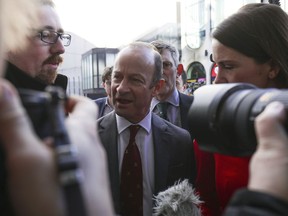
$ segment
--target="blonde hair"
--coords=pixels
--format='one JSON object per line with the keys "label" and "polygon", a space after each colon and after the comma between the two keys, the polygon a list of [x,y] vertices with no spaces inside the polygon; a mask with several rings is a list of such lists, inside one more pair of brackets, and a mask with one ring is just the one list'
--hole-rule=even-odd
{"label": "blonde hair", "polygon": [[32,23],[34,27],[37,22],[37,8],[41,2],[40,0],[0,0],[0,28],[1,32],[0,39],[0,43],[1,49],[5,48],[7,50],[15,49],[17,47],[22,46],[25,42],[26,38],[31,30]]}

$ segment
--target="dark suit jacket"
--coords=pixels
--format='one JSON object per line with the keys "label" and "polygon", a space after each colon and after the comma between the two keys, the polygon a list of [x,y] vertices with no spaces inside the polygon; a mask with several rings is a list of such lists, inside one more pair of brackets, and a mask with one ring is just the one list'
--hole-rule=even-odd
{"label": "dark suit jacket", "polygon": [[193,101],[194,96],[191,96],[178,92],[179,94],[179,100],[180,112],[182,127],[183,128],[187,130],[189,129],[188,118],[188,112]]}
{"label": "dark suit jacket", "polygon": [[[154,154],[155,178],[154,182],[155,188],[154,195],[157,195],[161,191],[163,191],[180,179],[189,179],[190,183],[194,183],[196,171],[192,169],[195,162],[192,143],[189,133],[185,130],[176,126],[152,113],[152,128],[153,132]],[[114,111],[97,120],[98,124],[99,135],[107,154],[111,189],[114,206],[116,213],[120,214],[120,182],[119,169],[118,156],[117,129],[115,112]]]}
{"label": "dark suit jacket", "polygon": [[189,130],[189,121],[188,114],[189,110],[194,98],[193,96],[189,96],[185,94],[178,92],[179,94],[179,98],[180,114],[182,127],[190,132],[191,138],[193,141],[194,137],[193,132]]}
{"label": "dark suit jacket", "polygon": [[98,114],[98,118],[102,117],[104,114],[105,106],[107,98],[108,97],[102,97],[97,99],[96,98],[95,102],[98,106],[98,112],[99,110]]}

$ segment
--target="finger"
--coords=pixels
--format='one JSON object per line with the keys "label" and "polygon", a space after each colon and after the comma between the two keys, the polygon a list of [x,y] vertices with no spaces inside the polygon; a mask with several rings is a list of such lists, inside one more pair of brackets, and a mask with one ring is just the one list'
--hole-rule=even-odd
{"label": "finger", "polygon": [[255,123],[256,136],[257,136],[259,147],[264,148],[275,147],[275,143],[279,144],[283,143],[288,142],[287,137],[287,135],[285,129],[283,125],[286,120],[286,115],[285,108],[283,104],[279,102],[274,102],[270,104],[269,104],[261,114],[256,118]]}
{"label": "finger", "polygon": [[27,115],[20,101],[18,94],[13,86],[9,83],[2,79],[0,81],[0,135],[5,149],[9,150],[12,149],[17,149],[23,147],[22,142],[33,146],[34,142],[24,142],[31,139],[38,142],[32,127],[30,120]]}
{"label": "finger", "polygon": [[[97,131],[96,124],[97,126],[96,122],[98,114],[98,108],[95,102],[87,98],[79,96],[74,96],[70,98],[69,97],[68,105],[71,111],[72,111],[66,121],[66,125],[69,130],[70,127],[72,131],[76,129],[72,129],[74,128],[85,128],[86,132],[90,134],[96,133],[94,132]],[[70,134],[71,136],[71,131]]]}
{"label": "finger", "polygon": [[88,98],[80,96],[70,96],[66,104],[66,108],[71,114],[81,117],[79,116],[86,115],[93,115],[93,117],[96,117],[95,119],[97,119],[97,114],[98,112],[98,108],[95,102]]}
{"label": "finger", "polygon": [[[106,154],[97,132],[97,122],[98,109],[96,103],[89,99],[80,97],[71,97],[69,101],[69,107],[72,112],[66,120],[67,129],[73,145],[77,146],[78,152],[79,166],[83,171],[85,179],[85,184],[82,185],[84,194],[86,195],[87,207],[90,215],[113,215],[112,211],[113,208],[111,204],[112,202],[110,194],[107,159]],[[102,187],[92,187],[96,184]]]}
{"label": "finger", "polygon": [[257,190],[271,194],[281,198],[287,199],[288,195],[288,191],[286,186],[288,181],[287,168],[288,162],[287,158],[288,152],[288,140],[286,131],[283,124],[287,119],[284,105],[278,102],[273,102],[267,106],[263,112],[256,118],[255,127],[258,143],[257,151],[254,154],[250,163],[250,175],[248,187],[253,190]]}

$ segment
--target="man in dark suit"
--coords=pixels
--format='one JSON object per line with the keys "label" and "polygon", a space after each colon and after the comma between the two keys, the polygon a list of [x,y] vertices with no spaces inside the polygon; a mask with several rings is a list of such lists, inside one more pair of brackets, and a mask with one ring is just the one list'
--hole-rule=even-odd
{"label": "man in dark suit", "polygon": [[105,68],[102,75],[102,85],[104,88],[107,95],[106,97],[102,97],[95,100],[95,102],[98,106],[98,109],[99,113],[98,118],[99,118],[109,113],[113,110],[113,106],[111,96],[111,75],[113,70],[113,66],[111,67],[105,67]]}
{"label": "man in dark suit", "polygon": [[183,68],[184,67],[180,67],[179,58],[179,53],[177,49],[171,45],[163,41],[156,40],[158,41],[152,41],[151,44],[155,46],[161,55],[163,62],[163,78],[165,81],[164,85],[159,92],[153,99],[151,104],[151,108],[157,115],[160,112],[158,104],[166,102],[167,106],[166,111],[167,109],[166,120],[172,123],[189,131],[192,141],[194,137],[188,126],[188,112],[193,100],[193,96],[189,96],[178,91],[176,85],[177,77],[181,76]]}
{"label": "man in dark suit", "polygon": [[121,189],[124,159],[127,153],[127,146],[130,134],[129,129],[130,125],[136,125],[140,126],[139,132],[137,133],[134,144],[137,146],[140,153],[143,178],[142,184],[143,188],[143,204],[141,212],[138,215],[152,216],[153,196],[171,186],[180,179],[188,179],[192,184],[195,177],[195,171],[192,166],[194,158],[192,143],[191,138],[188,132],[164,120],[151,112],[150,108],[151,100],[157,93],[163,83],[162,76],[162,71],[163,63],[159,54],[155,48],[150,43],[136,42],[130,44],[122,49],[118,54],[116,58],[112,75],[111,86],[114,111],[99,119],[98,120],[98,129],[100,138],[107,152],[108,160],[110,181],[114,207],[117,214],[126,215],[132,215],[124,213],[127,209],[121,205],[124,201],[122,198],[125,191]]}

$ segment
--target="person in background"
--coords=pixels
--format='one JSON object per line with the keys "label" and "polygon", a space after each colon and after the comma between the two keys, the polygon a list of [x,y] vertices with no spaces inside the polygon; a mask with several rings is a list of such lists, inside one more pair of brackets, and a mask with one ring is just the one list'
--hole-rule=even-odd
{"label": "person in background", "polygon": [[113,70],[113,66],[109,67],[105,67],[102,76],[102,85],[104,88],[107,95],[106,97],[99,98],[95,100],[95,102],[98,106],[99,112],[98,118],[99,118],[109,113],[113,110],[113,106],[111,96],[111,75]]}
{"label": "person in background", "polygon": [[[151,41],[151,44],[155,46],[161,55],[163,62],[163,78],[165,82],[163,86],[157,95],[152,99],[151,106],[151,110],[157,114],[165,113],[162,116],[162,117],[175,125],[180,127],[189,131],[188,122],[188,112],[193,100],[193,97],[182,93],[177,90],[176,83],[178,71],[177,70],[180,64],[179,61],[179,53],[177,49],[173,46],[163,41],[159,41]],[[193,140],[193,135],[190,130],[191,139]]]}
{"label": "person in background", "polygon": [[185,71],[184,70],[183,68],[182,71],[179,75],[179,73],[177,73],[176,82],[176,87],[179,92],[186,94],[185,91],[186,93],[187,83],[187,75]]}
{"label": "person in background", "polygon": [[[20,101],[18,93],[13,85],[5,79],[0,78],[0,136],[1,166],[4,163],[7,173],[7,189],[14,216],[54,216],[67,215],[63,191],[60,185],[58,169],[55,153],[53,146],[53,140],[49,139],[42,141],[35,134],[28,116]],[[103,215],[112,216],[114,215],[109,187],[109,182],[107,168],[106,156],[98,137],[96,120],[98,111],[94,102],[84,97],[77,96],[72,96],[68,98],[66,109],[70,112],[69,118],[65,119],[65,124],[69,133],[72,145],[77,148],[79,166],[84,175],[83,183],[81,187],[87,211],[87,215]],[[41,2],[40,0],[0,0],[0,73],[2,78],[6,67],[4,59],[7,50],[24,49],[29,45],[25,39],[30,33],[31,28],[36,26],[39,21],[37,15]],[[0,182],[3,183],[3,170],[1,170]],[[0,210],[0,215],[7,215]],[[7,207],[0,204],[0,207]],[[87,127],[92,130],[86,130]]]}
{"label": "person in background", "polygon": [[[98,120],[98,130],[100,138],[106,150],[108,158],[110,181],[115,211],[119,215],[137,215],[152,216],[153,196],[171,186],[178,180],[188,179],[190,183],[194,182],[194,171],[192,167],[193,153],[193,149],[191,137],[187,131],[174,125],[151,112],[150,108],[151,100],[157,93],[163,84],[162,75],[162,71],[163,63],[160,55],[152,44],[141,42],[134,42],[124,47],[117,55],[113,68],[111,84],[114,110]],[[134,132],[133,128],[138,130],[138,133]],[[128,164],[134,167],[127,167]],[[134,158],[130,153],[134,153]]]}
{"label": "person in background", "polygon": [[[288,15],[278,5],[260,3],[244,5],[238,12],[228,18],[218,25],[212,35],[212,56],[213,60],[218,66],[218,73],[214,84],[223,83],[230,83],[241,82],[250,83],[260,88],[288,88]],[[198,176],[197,174],[196,187],[199,189],[201,198],[204,202],[203,211],[207,211],[207,215],[219,215],[226,207],[233,193],[238,189],[247,186],[249,175],[248,168],[251,157],[235,157],[218,154],[212,154],[198,150],[197,137],[195,143]],[[216,211],[217,204],[219,211]]]}
{"label": "person in background", "polygon": [[61,64],[63,60],[62,55],[65,51],[65,46],[69,46],[71,41],[71,35],[65,33],[61,25],[59,17],[54,8],[54,3],[49,0],[41,0],[42,5],[38,12],[38,26],[32,26],[27,40],[27,47],[11,50],[7,53],[7,59],[8,63],[5,78],[18,88],[25,88],[42,91],[48,85],[54,84],[60,86],[66,91],[67,86],[67,77],[63,75],[58,75],[57,71],[59,64]]}
{"label": "person in background", "polygon": [[[185,94],[180,92],[177,88],[177,77],[182,77],[183,71],[184,71],[183,67],[179,62],[179,53],[177,49],[173,46],[163,41],[156,40],[158,41],[152,41],[151,44],[155,46],[162,58],[163,64],[163,78],[165,82],[163,86],[159,91],[156,96],[153,97],[151,104],[151,110],[165,119],[177,126],[187,130],[190,134],[192,142],[194,138],[193,131],[189,130],[188,117],[188,113],[193,100],[193,96],[189,96]],[[192,167],[193,171],[193,175],[196,176],[196,161],[195,156],[193,151]],[[192,183],[195,184],[194,180]]]}

